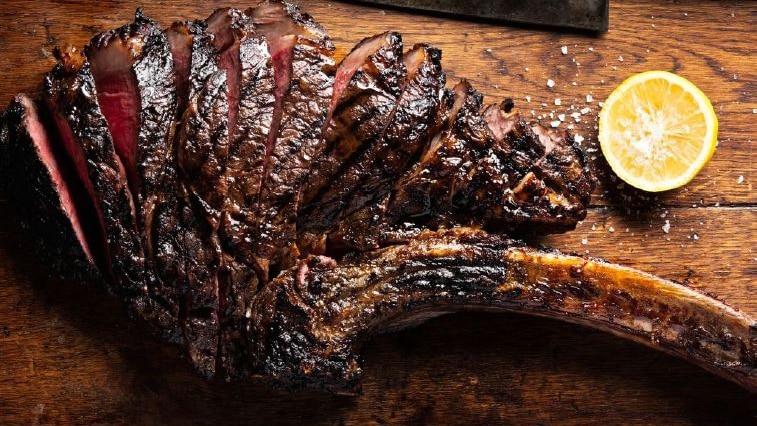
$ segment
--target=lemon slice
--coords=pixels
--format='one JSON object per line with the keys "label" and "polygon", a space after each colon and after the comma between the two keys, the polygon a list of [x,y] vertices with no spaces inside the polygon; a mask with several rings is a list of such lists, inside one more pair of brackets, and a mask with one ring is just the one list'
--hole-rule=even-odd
{"label": "lemon slice", "polygon": [[717,144],[718,121],[709,99],[694,84],[682,77],[665,71],[649,71],[631,76],[612,92],[605,102],[599,116],[599,139],[602,152],[612,169],[622,180],[635,187],[646,191],[657,192],[678,188],[690,182],[712,157]]}

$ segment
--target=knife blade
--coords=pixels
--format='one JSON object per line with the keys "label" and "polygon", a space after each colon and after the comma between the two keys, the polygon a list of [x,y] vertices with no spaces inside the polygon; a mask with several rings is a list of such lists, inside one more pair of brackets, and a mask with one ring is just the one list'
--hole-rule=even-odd
{"label": "knife blade", "polygon": [[609,26],[609,0],[451,0],[360,0],[356,3],[361,3],[452,15],[471,18],[484,18],[490,20],[524,24],[535,24],[541,26],[565,28],[603,33],[607,31]]}

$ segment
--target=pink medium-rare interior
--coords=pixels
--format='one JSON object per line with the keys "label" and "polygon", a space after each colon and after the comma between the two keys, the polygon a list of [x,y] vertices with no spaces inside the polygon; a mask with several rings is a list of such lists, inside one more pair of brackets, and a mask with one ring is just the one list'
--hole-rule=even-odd
{"label": "pink medium-rare interior", "polygon": [[95,79],[99,106],[108,124],[116,152],[126,172],[126,177],[135,196],[139,193],[139,184],[136,168],[137,160],[137,148],[139,133],[141,104],[138,84],[132,66],[134,60],[132,50],[125,45],[120,38],[114,38],[105,46],[91,49],[89,55],[92,73]]}
{"label": "pink medium-rare interior", "polygon": [[83,185],[86,193],[87,198],[91,204],[98,222],[96,227],[98,241],[105,252],[103,257],[108,267],[109,266],[110,258],[108,246],[105,240],[105,234],[104,215],[101,207],[97,201],[99,198],[94,188],[88,172],[87,160],[79,141],[77,141],[65,117],[55,110],[54,104],[51,108],[54,122],[58,132],[63,149],[73,165],[76,173]]}
{"label": "pink medium-rare interior", "polygon": [[69,183],[65,180],[59,160],[55,155],[50,137],[40,120],[34,102],[23,94],[19,99],[25,110],[25,119],[24,124],[38,153],[39,158],[47,169],[55,187],[56,192],[60,198],[61,205],[70,222],[76,237],[88,261],[93,262],[94,260],[91,247],[86,237],[80,213],[76,205]]}

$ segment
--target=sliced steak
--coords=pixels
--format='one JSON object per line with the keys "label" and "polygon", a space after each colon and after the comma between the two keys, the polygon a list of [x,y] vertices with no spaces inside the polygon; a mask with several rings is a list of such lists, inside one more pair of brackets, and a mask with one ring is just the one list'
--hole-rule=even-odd
{"label": "sliced steak", "polygon": [[495,232],[518,230],[539,233],[560,231],[571,228],[586,216],[586,209],[593,186],[588,174],[583,156],[568,137],[554,134],[528,126],[517,113],[511,112],[512,102],[506,102],[500,107],[490,107],[481,115],[482,96],[468,87],[466,99],[448,130],[438,135],[410,174],[401,180],[387,208],[388,214],[394,222],[411,221],[431,228],[457,226],[479,226]]}
{"label": "sliced steak", "polygon": [[[404,85],[407,71],[402,59],[403,45],[399,34],[392,31],[362,40],[343,61],[337,71],[330,109],[330,119],[325,130],[323,153],[315,162],[302,191],[301,210],[298,214],[298,232],[321,232],[330,228],[342,209],[340,195],[351,192],[352,187],[344,186],[344,181],[335,179],[360,160],[365,161],[362,155],[381,139],[387,126],[391,122]],[[327,190],[334,188],[335,184],[340,189],[325,196]]]}
{"label": "sliced steak", "polygon": [[44,127],[49,124],[40,115],[37,107],[28,96],[20,94],[12,101],[3,118],[0,139],[3,160],[2,177],[9,198],[25,228],[32,235],[36,250],[43,258],[42,264],[51,265],[51,270],[65,278],[91,280],[98,278],[97,263],[102,267],[105,261],[102,257],[105,241],[97,228],[92,227],[94,210],[90,199],[83,193],[84,189],[55,136]]}
{"label": "sliced steak", "polygon": [[145,263],[134,214],[134,208],[123,165],[116,154],[106,121],[98,104],[93,76],[90,71],[90,66],[83,54],[74,48],[70,48],[65,51],[55,50],[59,62],[45,78],[45,101],[51,112],[64,149],[93,204],[98,225],[107,242],[107,261],[109,269],[102,271],[107,276],[112,274],[114,291],[132,301],[146,297]]}
{"label": "sliced steak", "polygon": [[247,340],[245,336],[251,298],[258,287],[258,276],[257,265],[244,249],[245,242],[258,239],[257,228],[250,226],[253,220],[262,181],[268,135],[272,125],[275,100],[275,84],[273,63],[264,37],[250,37],[249,33],[241,42],[239,52],[242,66],[239,84],[239,107],[237,123],[227,157],[225,176],[228,184],[228,191],[223,211],[220,235],[224,251],[223,268],[219,276],[222,323],[222,337],[219,352],[220,365],[226,377],[239,377],[244,375],[245,365],[248,361],[244,355],[247,351],[241,347]]}
{"label": "sliced steak", "polygon": [[511,230],[539,233],[564,231],[573,228],[577,222],[585,217],[594,183],[589,172],[582,152],[567,132],[549,131],[540,126],[528,124],[509,101],[498,105],[487,106],[483,115],[496,141],[484,159],[478,163],[470,186],[462,191],[472,204],[478,205],[480,210],[486,212],[487,229],[494,231]]}
{"label": "sliced steak", "polygon": [[[353,224],[357,218],[349,216],[364,207],[377,202],[388,193],[398,177],[402,175],[412,164],[427,144],[430,137],[437,132],[446,112],[444,97],[445,76],[441,68],[441,52],[426,45],[417,45],[403,56],[403,61],[407,69],[407,81],[392,117],[378,141],[368,148],[336,177],[330,180],[335,183],[318,198],[315,211],[322,209],[341,212],[335,219],[339,221],[347,217],[346,223]],[[310,234],[301,232],[300,242],[303,247],[320,252],[316,247],[326,241],[319,233]],[[340,243],[332,238],[330,250],[340,250]]]}
{"label": "sliced steak", "polygon": [[186,109],[189,95],[189,77],[192,58],[194,39],[196,35],[201,35],[205,30],[205,24],[201,21],[179,21],[172,24],[165,32],[166,38],[169,44],[172,58],[173,70],[177,100],[177,115],[180,119]]}
{"label": "sliced steak", "polygon": [[295,243],[297,205],[301,187],[308,172],[312,161],[322,150],[322,133],[331,99],[335,70],[333,57],[334,47],[331,41],[309,15],[302,14],[296,6],[282,2],[268,2],[248,11],[258,33],[268,39],[268,47],[273,61],[276,87],[273,120],[267,143],[267,155],[256,215],[253,219],[257,237],[245,249],[257,263],[264,282],[279,270],[292,264],[298,253]]}
{"label": "sliced steak", "polygon": [[[158,24],[144,16],[139,8],[133,23],[96,36],[87,47],[87,56],[90,62],[97,90],[97,98],[107,122],[118,155],[126,170],[135,204],[142,241],[150,271],[161,270],[153,261],[157,254],[154,225],[156,211],[175,209],[177,200],[175,191],[166,188],[172,185],[176,175],[172,141],[174,134],[177,104],[173,73],[173,63],[167,39]],[[178,293],[173,280],[164,281],[161,274],[149,273],[149,289],[152,299],[165,308],[175,324],[178,317],[179,306]]]}

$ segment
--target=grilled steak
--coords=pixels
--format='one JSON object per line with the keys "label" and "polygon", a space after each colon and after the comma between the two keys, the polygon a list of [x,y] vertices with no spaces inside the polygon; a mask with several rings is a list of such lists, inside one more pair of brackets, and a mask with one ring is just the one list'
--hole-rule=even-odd
{"label": "grilled steak", "polygon": [[[166,191],[164,187],[175,179],[173,155],[174,117],[177,113],[176,96],[171,55],[168,42],[159,25],[143,15],[141,10],[137,10],[134,22],[117,29],[99,34],[91,41],[86,50],[97,90],[97,99],[108,125],[117,155],[124,167],[133,200],[138,207],[135,211],[143,248],[151,271],[162,270],[152,262],[158,255],[153,227],[156,211],[172,210],[176,202],[176,191]],[[173,277],[163,280],[163,274],[148,274],[150,299],[166,310],[163,320],[171,323],[171,334],[176,334],[179,303]]]}
{"label": "grilled steak", "polygon": [[359,154],[371,147],[383,136],[384,130],[393,117],[406,75],[406,69],[402,59],[403,45],[399,34],[390,32],[362,40],[338,67],[324,139],[323,154],[317,159],[302,192],[299,229],[306,232],[313,230],[322,231],[329,228],[342,208],[338,203],[334,205],[333,196],[325,198],[323,192],[332,187],[333,179],[350,166]]}
{"label": "grilled steak", "polygon": [[291,265],[299,254],[295,244],[297,207],[302,186],[312,162],[323,150],[322,138],[332,94],[335,69],[333,57],[334,45],[322,29],[309,15],[303,14],[294,6],[281,2],[266,2],[248,12],[259,34],[267,38],[275,73],[275,100],[273,120],[268,139],[263,179],[254,222],[257,235],[254,248],[247,249],[259,265],[262,280],[266,280],[278,271]]}
{"label": "grilled steak", "polygon": [[97,270],[95,258],[103,249],[95,229],[85,229],[88,223],[93,224],[92,209],[80,208],[88,201],[83,193],[83,188],[60,146],[47,131],[39,110],[31,98],[23,94],[17,96],[8,108],[2,121],[3,126],[0,130],[0,141],[3,159],[15,159],[3,165],[5,186],[11,203],[17,207],[18,216],[22,221],[25,229],[32,234],[41,254],[45,255],[45,261],[51,264],[67,278],[76,279],[96,279]]}
{"label": "grilled steak", "polygon": [[98,104],[94,82],[89,63],[81,51],[71,48],[65,51],[55,50],[59,63],[45,78],[45,100],[51,111],[63,147],[86,191],[92,201],[100,232],[104,241],[105,262],[101,269],[104,275],[112,277],[115,292],[130,299],[145,296],[146,271],[142,249],[138,236],[133,203],[126,179],[123,165],[116,154],[106,121]]}
{"label": "grilled steak", "polygon": [[39,248],[52,259],[73,259],[57,266],[80,268],[82,279],[104,279],[136,316],[164,338],[182,346],[199,372],[227,380],[265,377],[285,386],[315,386],[337,391],[355,391],[361,373],[359,346],[374,333],[415,324],[431,316],[463,309],[501,309],[564,319],[622,335],[687,359],[753,390],[757,389],[757,323],[720,302],[672,282],[596,260],[527,248],[517,237],[533,233],[564,232],[584,218],[594,183],[581,151],[568,133],[548,130],[525,121],[511,101],[485,106],[483,98],[466,80],[446,90],[440,51],[420,43],[404,54],[400,34],[389,32],[364,39],[336,67],[333,43],[321,26],[296,6],[280,1],[266,1],[249,10],[219,9],[205,20],[175,23],[164,32],[138,10],[133,23],[94,37],[84,55],[75,48],[56,52],[59,62],[46,78],[42,103],[19,94],[0,121],[0,163],[6,188],[29,230],[40,234]]}

